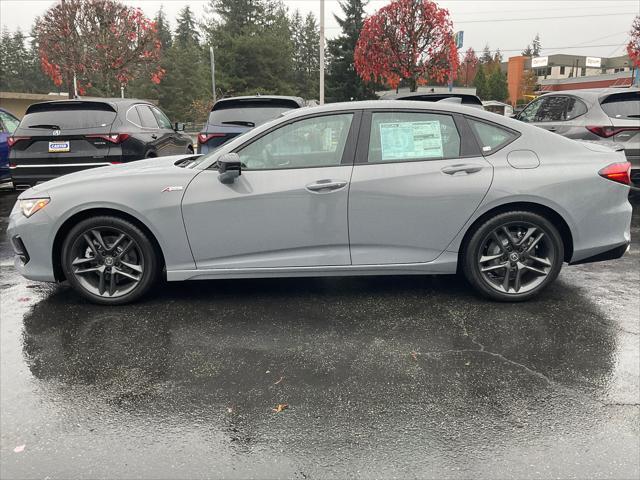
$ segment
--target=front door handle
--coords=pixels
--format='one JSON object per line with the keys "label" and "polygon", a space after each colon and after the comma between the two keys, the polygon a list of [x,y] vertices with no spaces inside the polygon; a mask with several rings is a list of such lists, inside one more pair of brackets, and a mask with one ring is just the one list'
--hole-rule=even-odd
{"label": "front door handle", "polygon": [[156,139],[159,137],[155,134],[152,134],[151,137],[152,139]]}
{"label": "front door handle", "polygon": [[450,175],[454,175],[457,173],[464,173],[469,174],[476,173],[480,171],[484,168],[482,165],[474,164],[457,164],[449,166],[441,168],[441,171],[446,174]]}
{"label": "front door handle", "polygon": [[320,180],[316,182],[306,185],[306,189],[314,193],[327,193],[338,190],[343,188],[347,185],[348,181],[336,180],[330,180]]}

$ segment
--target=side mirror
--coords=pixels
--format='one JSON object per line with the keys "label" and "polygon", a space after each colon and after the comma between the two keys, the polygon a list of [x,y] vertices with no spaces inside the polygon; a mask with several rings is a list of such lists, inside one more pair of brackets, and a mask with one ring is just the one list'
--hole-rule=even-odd
{"label": "side mirror", "polygon": [[185,124],[180,122],[176,122],[174,125],[174,130],[177,131],[184,131],[185,129]]}
{"label": "side mirror", "polygon": [[222,184],[232,184],[235,180],[235,179],[241,175],[241,162],[237,153],[228,153],[221,156],[217,161],[219,174],[218,179]]}

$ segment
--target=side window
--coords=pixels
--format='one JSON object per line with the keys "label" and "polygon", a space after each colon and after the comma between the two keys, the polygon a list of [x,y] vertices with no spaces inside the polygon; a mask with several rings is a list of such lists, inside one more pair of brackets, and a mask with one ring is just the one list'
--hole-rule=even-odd
{"label": "side window", "polygon": [[151,107],[151,109],[155,117],[160,128],[173,130],[173,127],[170,120],[168,118],[162,111],[155,107]]}
{"label": "side window", "polygon": [[263,169],[274,169],[303,168],[340,165],[351,125],[353,114],[349,113],[309,118],[285,125],[265,135],[238,151],[241,162],[250,170]]}
{"label": "side window", "polygon": [[541,105],[542,99],[539,99],[532,102],[521,112],[517,118],[521,121],[528,123],[534,122],[537,112]]}
{"label": "side window", "polygon": [[158,124],[154,115],[150,108],[148,106],[140,105],[136,107],[140,117],[141,122],[141,126],[144,128],[154,129],[158,129]]}
{"label": "side window", "polygon": [[565,120],[571,120],[584,114],[587,112],[587,108],[585,104],[580,100],[574,97],[567,97],[566,109]]}
{"label": "side window", "polygon": [[534,121],[537,122],[556,122],[565,120],[565,110],[568,97],[562,96],[550,96],[542,98],[541,105],[538,109]]}
{"label": "side window", "polygon": [[20,121],[9,115],[4,112],[0,112],[0,124],[3,125],[6,130],[8,134],[13,134],[17,128]]}
{"label": "side window", "polygon": [[127,121],[139,127],[142,126],[141,120],[136,107],[131,107],[127,112],[126,117]]}
{"label": "side window", "polygon": [[412,112],[374,112],[372,117],[368,156],[368,163],[430,160],[460,157],[460,137],[452,117],[448,115]]}
{"label": "side window", "polygon": [[484,122],[469,118],[468,119],[469,123],[474,131],[478,139],[484,153],[490,153],[502,147],[516,138],[517,134],[510,130],[508,130],[497,125]]}

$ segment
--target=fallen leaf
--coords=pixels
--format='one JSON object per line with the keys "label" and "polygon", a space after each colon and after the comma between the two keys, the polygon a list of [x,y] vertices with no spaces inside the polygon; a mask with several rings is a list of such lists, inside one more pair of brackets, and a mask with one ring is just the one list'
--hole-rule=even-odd
{"label": "fallen leaf", "polygon": [[411,355],[412,359],[415,361],[417,361],[418,360],[417,355],[418,355],[417,352],[413,351],[412,350]]}
{"label": "fallen leaf", "polygon": [[30,301],[30,297],[20,297],[19,299],[18,297],[18,302],[26,302]]}
{"label": "fallen leaf", "polygon": [[14,452],[16,453],[20,453],[24,451],[26,447],[26,445],[25,444],[14,447]]}
{"label": "fallen leaf", "polygon": [[470,366],[471,362],[469,361],[465,363],[465,366]]}
{"label": "fallen leaf", "polygon": [[289,407],[288,404],[284,403],[279,403],[281,404],[277,404],[276,408],[271,409],[274,413],[278,413],[283,411]]}
{"label": "fallen leaf", "polygon": [[227,412],[229,413],[233,413],[233,407],[227,407]]}
{"label": "fallen leaf", "polygon": [[284,378],[284,376],[281,376],[278,381],[277,381],[273,384],[276,385],[280,383],[281,383]]}

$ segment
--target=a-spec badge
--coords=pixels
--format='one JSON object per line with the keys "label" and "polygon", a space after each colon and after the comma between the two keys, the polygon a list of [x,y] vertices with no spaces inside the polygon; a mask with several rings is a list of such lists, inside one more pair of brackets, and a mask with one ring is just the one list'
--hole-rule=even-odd
{"label": "a-spec badge", "polygon": [[166,186],[161,192],[161,193],[178,191],[182,191],[184,187],[182,186]]}

